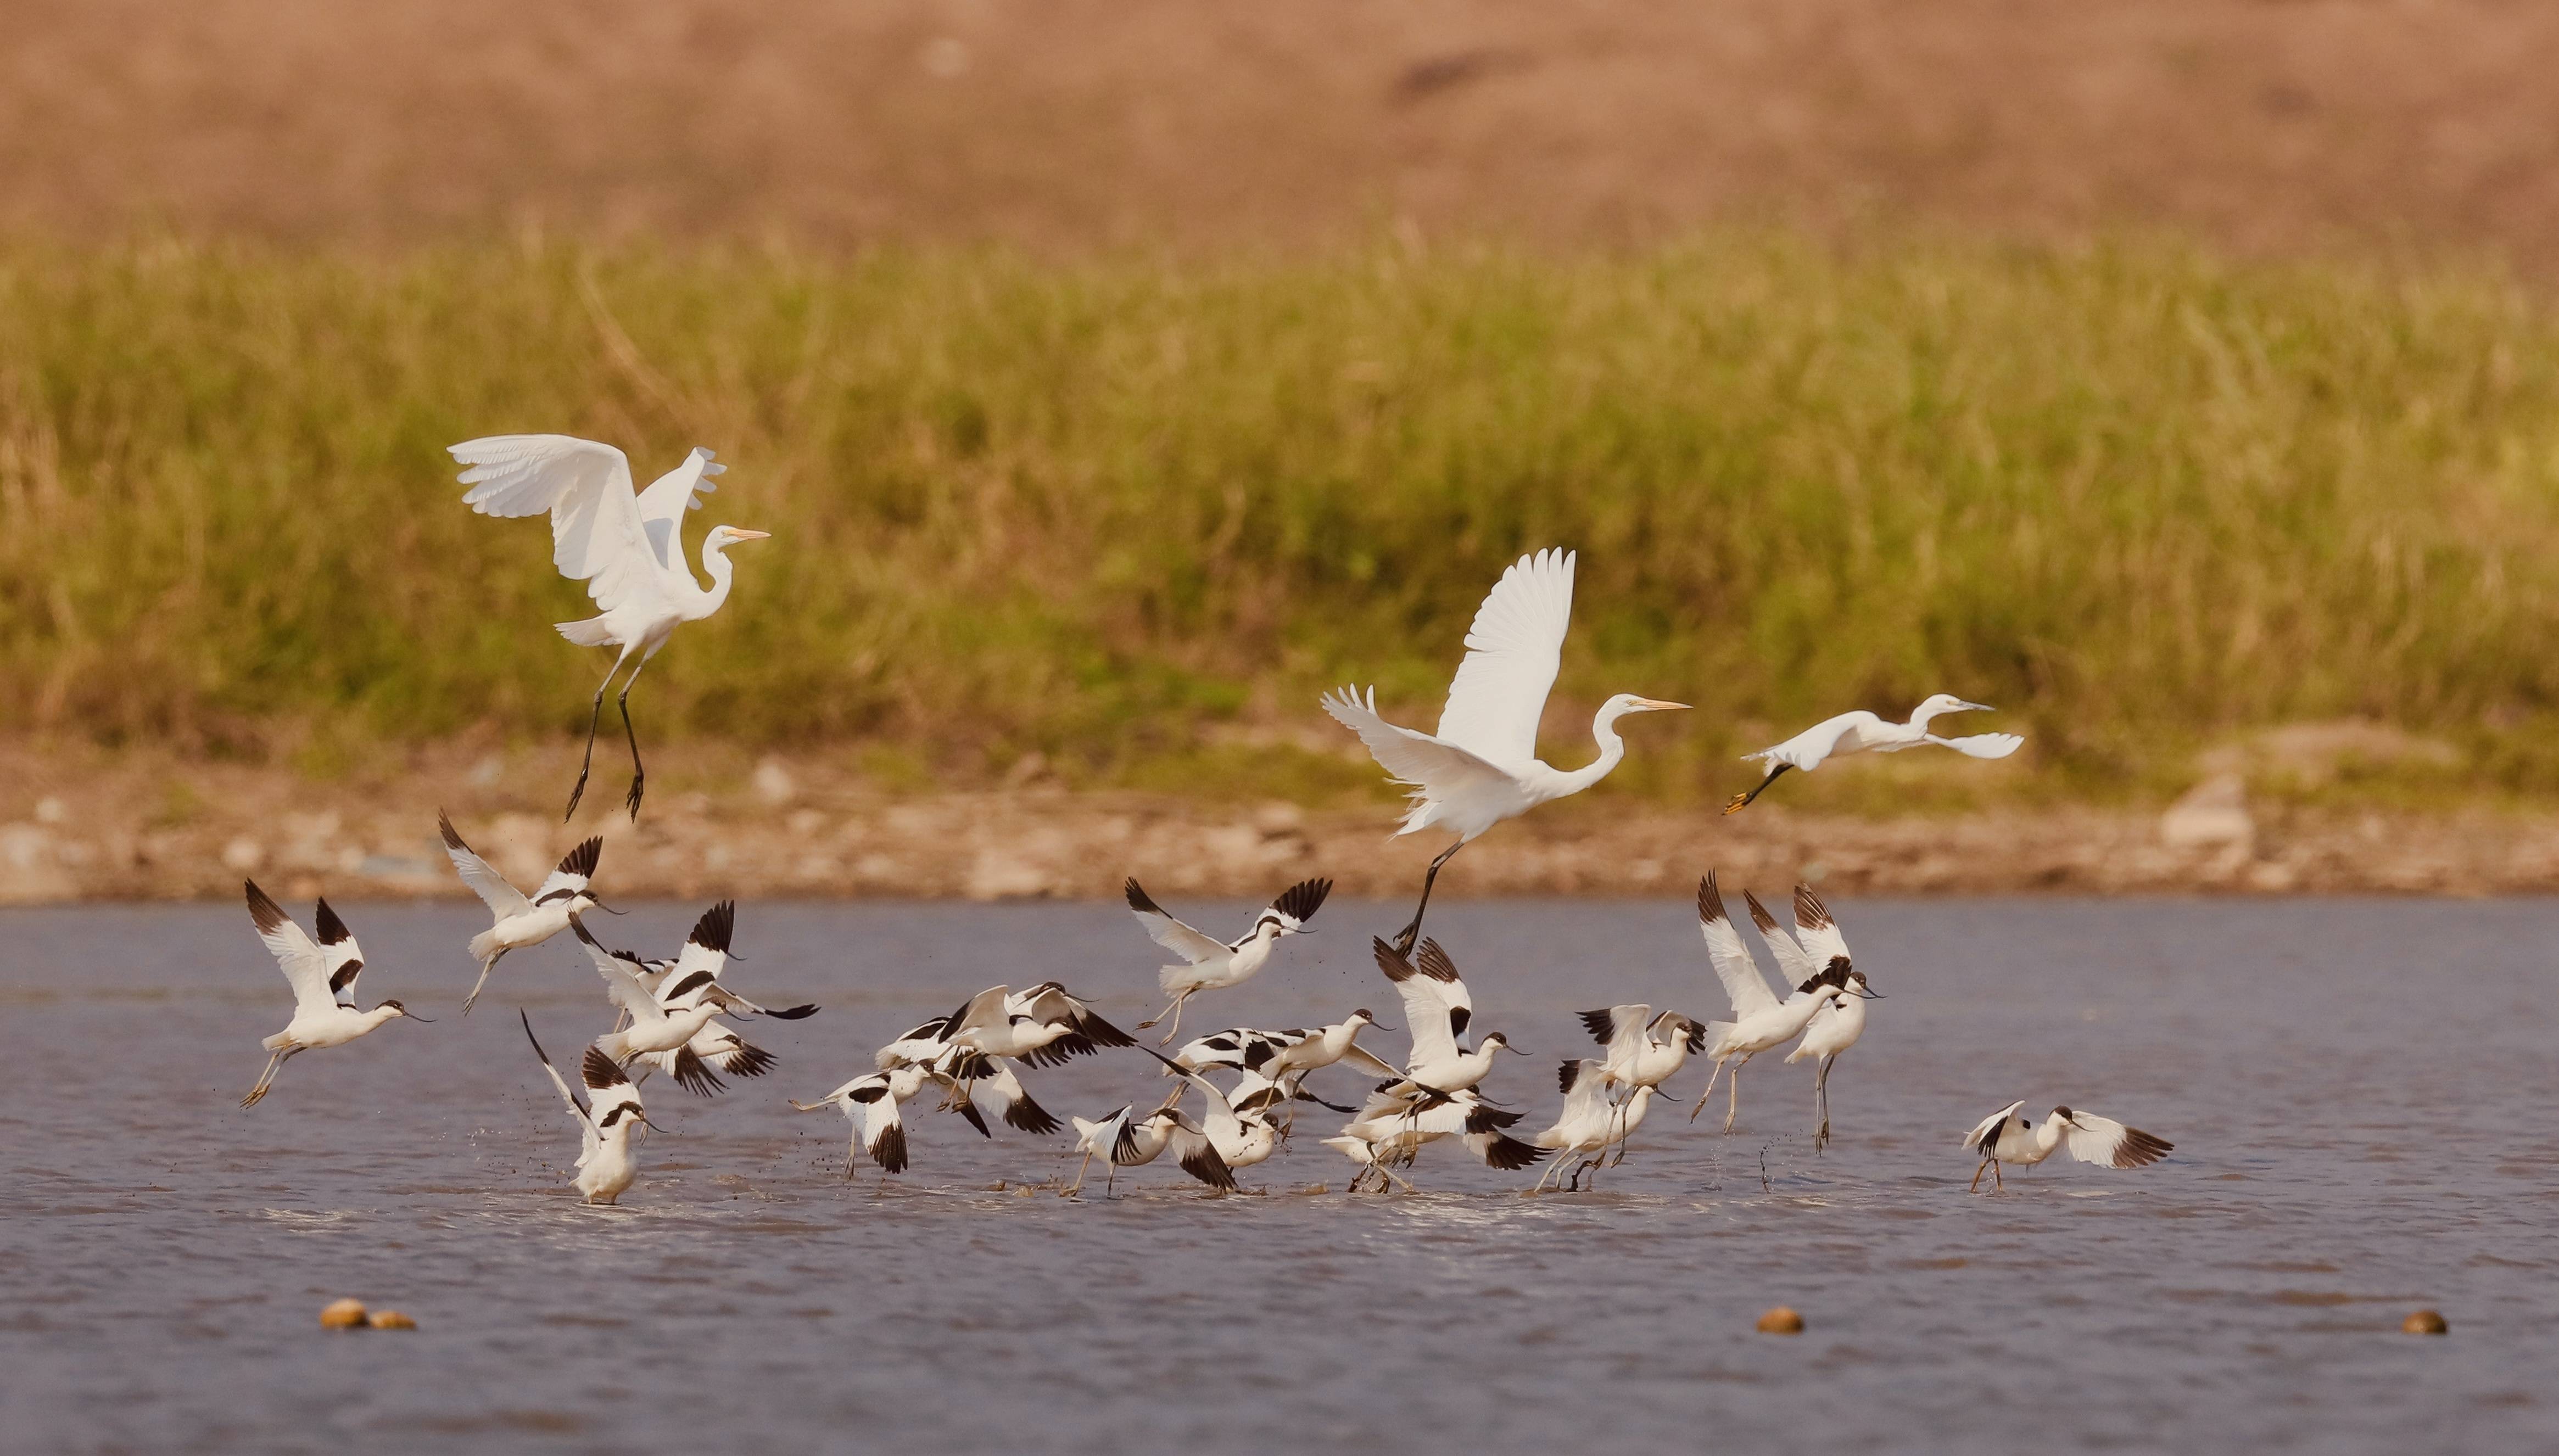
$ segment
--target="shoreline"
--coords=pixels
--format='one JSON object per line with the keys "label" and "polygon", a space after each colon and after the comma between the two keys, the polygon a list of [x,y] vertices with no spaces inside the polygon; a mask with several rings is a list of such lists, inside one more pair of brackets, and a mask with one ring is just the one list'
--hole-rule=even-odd
{"label": "shoreline", "polygon": [[[1390,803],[1308,809],[1283,801],[1202,803],[1164,796],[1027,785],[961,792],[892,794],[833,766],[844,754],[752,758],[728,752],[710,776],[656,779],[638,826],[620,812],[621,776],[603,766],[574,826],[542,811],[556,754],[478,754],[449,747],[403,753],[404,764],[358,779],[316,784],[287,770],[91,751],[0,750],[0,904],[230,899],[245,875],[290,898],[405,899],[466,897],[435,837],[440,806],[481,853],[522,885],[531,885],[581,836],[606,838],[600,881],[615,898],[1114,899],[1131,874],[1159,896],[1266,898],[1299,877],[1329,875],[1346,895],[1392,899],[1414,894],[1438,835],[1393,840]],[[1467,849],[1441,887],[1446,896],[1683,896],[1710,867],[1731,882],[1765,886],[1805,879],[1840,894],[2423,894],[2477,896],[2559,892],[2559,815],[2472,808],[2433,814],[2246,805],[2234,782],[2161,811],[2080,807],[2011,808],[1899,818],[1805,814],[1766,800],[1742,814],[1644,808],[1609,800],[1563,806],[1502,827]]]}

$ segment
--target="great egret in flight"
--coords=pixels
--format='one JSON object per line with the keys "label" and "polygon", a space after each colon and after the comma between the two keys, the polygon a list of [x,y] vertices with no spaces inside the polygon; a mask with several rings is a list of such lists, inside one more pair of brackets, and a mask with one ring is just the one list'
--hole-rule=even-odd
{"label": "great egret in flight", "polygon": [[468,468],[457,479],[472,488],[463,499],[476,512],[507,518],[549,513],[554,534],[554,563],[563,576],[586,582],[600,615],[556,627],[574,645],[620,647],[616,661],[595,693],[584,760],[564,817],[573,816],[588,779],[602,701],[617,672],[638,656],[617,697],[635,765],[627,805],[634,821],[643,797],[645,774],[627,706],[631,685],[678,625],[715,614],[729,596],[733,573],[724,551],[736,542],[766,538],[770,533],[721,524],[708,531],[700,546],[701,563],[713,586],[703,591],[681,557],[681,520],[686,509],[699,509],[698,496],[716,490],[708,479],[725,471],[709,450],[696,447],[681,465],[636,495],[627,458],[615,447],[562,435],[513,435],[480,438],[449,447],[452,457]]}
{"label": "great egret in flight", "polygon": [[1559,669],[1562,647],[1571,619],[1576,553],[1551,548],[1525,556],[1508,568],[1480,606],[1465,641],[1467,652],[1452,682],[1436,731],[1429,734],[1390,723],[1376,713],[1373,687],[1364,695],[1347,685],[1321,699],[1328,714],[1354,731],[1393,780],[1411,786],[1414,803],[1397,832],[1399,836],[1438,826],[1459,836],[1431,862],[1414,918],[1392,943],[1399,955],[1412,953],[1437,873],[1458,849],[1497,823],[1594,785],[1619,765],[1625,750],[1614,723],[1630,713],[1685,708],[1685,704],[1618,693],[1600,706],[1591,725],[1599,756],[1581,769],[1561,772],[1536,758],[1536,737],[1544,706]]}
{"label": "great egret in flight", "polygon": [[1871,711],[1859,710],[1835,716],[1773,747],[1742,756],[1743,760],[1767,765],[1767,773],[1748,793],[1734,796],[1723,811],[1729,815],[1747,805],[1789,769],[1812,772],[1830,757],[1860,752],[1891,753],[1926,744],[1946,747],[1976,759],[2001,759],[2011,755],[2025,742],[2021,735],[1998,733],[1951,739],[1930,734],[1928,724],[1937,716],[1960,711],[1996,711],[1988,707],[1939,692],[1918,705],[1904,724],[1889,723]]}

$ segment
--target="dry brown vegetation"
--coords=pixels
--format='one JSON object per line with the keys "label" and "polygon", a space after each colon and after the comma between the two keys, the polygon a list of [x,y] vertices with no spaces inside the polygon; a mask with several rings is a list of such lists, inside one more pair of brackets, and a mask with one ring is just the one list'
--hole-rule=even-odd
{"label": "dry brown vegetation", "polygon": [[1717,218],[1908,216],[2039,234],[2091,224],[2170,224],[2252,250],[2377,239],[2503,251],[2537,268],[2559,259],[2559,8],[2510,0],[2173,0],[2102,5],[2007,0],[1711,0],[1674,6],[1487,0],[1205,6],[1186,0],[589,0],[585,3],[87,0],[73,6],[11,0],[0,22],[0,227],[94,234],[157,218],[183,230],[387,241],[521,223],[684,236],[785,230],[812,240],[1001,238],[1032,244],[1323,241],[1408,218],[1428,232],[1493,230],[1571,241],[1646,237]]}

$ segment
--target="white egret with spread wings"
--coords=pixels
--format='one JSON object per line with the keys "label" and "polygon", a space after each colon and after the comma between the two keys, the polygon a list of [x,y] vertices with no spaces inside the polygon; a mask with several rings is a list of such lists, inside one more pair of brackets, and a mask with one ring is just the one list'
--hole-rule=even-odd
{"label": "white egret with spread wings", "polygon": [[1428,734],[1388,722],[1375,711],[1374,691],[1343,686],[1321,699],[1328,714],[1354,731],[1393,780],[1412,787],[1412,805],[1397,832],[1399,836],[1436,827],[1455,833],[1459,838],[1430,862],[1413,921],[1392,942],[1399,953],[1411,954],[1437,874],[1456,851],[1497,824],[1548,801],[1583,791],[1606,777],[1622,760],[1625,745],[1613,726],[1628,713],[1684,708],[1688,705],[1619,693],[1600,705],[1591,725],[1599,756],[1579,770],[1557,770],[1535,757],[1538,727],[1558,670],[1571,617],[1576,553],[1551,548],[1524,556],[1508,568],[1478,609],[1435,732]]}
{"label": "white egret with spread wings", "polygon": [[625,664],[638,657],[617,698],[635,766],[627,806],[635,821],[645,788],[645,771],[626,703],[634,681],[679,624],[711,617],[726,602],[733,580],[726,548],[770,533],[721,524],[708,531],[700,546],[701,566],[713,584],[703,591],[685,563],[681,548],[681,517],[715,487],[709,480],[724,471],[709,450],[696,447],[682,464],[638,493],[625,454],[612,446],[562,435],[508,435],[479,438],[448,447],[455,460],[468,467],[458,480],[472,488],[463,499],[478,513],[509,518],[549,513],[554,535],[554,563],[563,576],[586,582],[600,615],[555,626],[565,639],[580,646],[613,646],[622,650],[594,695],[584,761],[563,818],[573,815],[587,782],[604,694]]}
{"label": "white egret with spread wings", "polygon": [[1862,752],[1890,753],[1924,745],[1944,746],[1972,758],[1988,760],[2010,757],[2025,742],[2021,735],[1996,733],[1949,739],[1929,732],[1929,724],[1936,717],[1955,712],[1996,710],[1940,692],[1921,702],[1905,723],[1890,723],[1871,711],[1859,710],[1837,715],[1777,745],[1740,757],[1764,765],[1767,772],[1755,787],[1731,799],[1724,811],[1729,815],[1749,804],[1788,770],[1812,771],[1831,758]]}

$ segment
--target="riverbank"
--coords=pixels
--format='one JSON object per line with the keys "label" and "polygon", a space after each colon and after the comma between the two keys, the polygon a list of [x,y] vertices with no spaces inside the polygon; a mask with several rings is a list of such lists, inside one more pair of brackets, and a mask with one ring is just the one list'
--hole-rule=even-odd
{"label": "riverbank", "polygon": [[[519,883],[530,884],[580,835],[606,836],[601,882],[616,898],[1107,898],[1131,874],[1162,895],[1261,897],[1304,875],[1329,875],[1349,895],[1409,895],[1437,840],[1391,841],[1392,808],[1377,802],[1310,808],[1280,801],[1210,802],[1134,793],[1074,792],[1037,781],[961,793],[889,793],[827,756],[745,758],[692,778],[662,770],[637,826],[619,812],[623,775],[604,766],[575,825],[557,820],[561,755],[423,753],[370,780],[315,782],[277,768],[0,748],[0,902],[227,899],[246,875],[291,898],[454,897],[464,893],[434,839],[438,808]],[[1447,895],[1681,895],[1707,867],[1753,887],[1804,878],[1846,894],[2017,893],[2510,894],[2559,892],[2559,815],[2475,807],[2440,813],[2251,802],[2236,776],[2207,782],[2166,810],[2008,807],[1904,818],[1797,812],[1775,795],[1742,814],[1653,809],[1611,798],[1553,806],[1472,846],[1444,883]]]}

